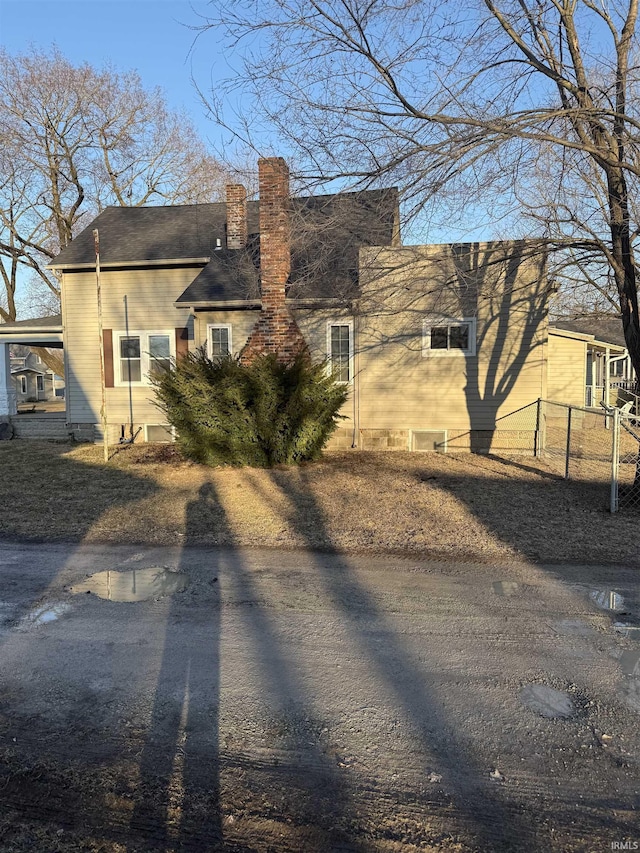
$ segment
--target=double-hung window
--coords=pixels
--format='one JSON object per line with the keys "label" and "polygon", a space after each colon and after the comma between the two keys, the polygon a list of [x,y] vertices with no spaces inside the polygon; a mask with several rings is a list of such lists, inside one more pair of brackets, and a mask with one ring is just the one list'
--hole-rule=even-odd
{"label": "double-hung window", "polygon": [[222,358],[228,356],[232,351],[232,333],[230,324],[209,324],[207,327],[207,351],[210,358]]}
{"label": "double-hung window", "polygon": [[476,318],[445,318],[443,319],[428,319],[423,322],[422,357],[443,356],[474,356],[476,352]]}
{"label": "double-hung window", "polygon": [[348,383],[353,380],[353,322],[343,322],[341,323],[329,323],[327,329],[327,349],[330,368],[339,382]]}
{"label": "double-hung window", "polygon": [[137,332],[116,332],[114,336],[115,385],[148,385],[150,377],[170,368],[171,364],[171,358],[175,356],[175,348],[174,333],[167,331]]}

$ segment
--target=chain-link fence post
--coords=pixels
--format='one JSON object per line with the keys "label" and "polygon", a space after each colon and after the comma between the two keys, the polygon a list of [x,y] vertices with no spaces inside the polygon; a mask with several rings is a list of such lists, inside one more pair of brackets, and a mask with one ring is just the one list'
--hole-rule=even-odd
{"label": "chain-link fence post", "polygon": [[571,452],[571,435],[572,413],[572,407],[568,406],[567,423],[566,447],[565,458],[565,479],[569,479],[570,454]]}
{"label": "chain-link fence post", "polygon": [[619,450],[620,432],[620,409],[614,408],[612,412],[612,458],[611,481],[610,510],[613,514],[618,511],[619,488],[619,458],[620,454]]}
{"label": "chain-link fence post", "polygon": [[543,406],[544,401],[540,398],[538,398],[536,412],[536,424],[534,438],[534,453],[535,457],[540,458],[542,457],[545,445],[544,424],[544,418],[545,418]]}

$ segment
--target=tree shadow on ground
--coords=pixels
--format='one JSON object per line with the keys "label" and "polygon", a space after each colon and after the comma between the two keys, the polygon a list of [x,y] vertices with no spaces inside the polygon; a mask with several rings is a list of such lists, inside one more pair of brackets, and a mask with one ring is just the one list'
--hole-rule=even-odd
{"label": "tree shadow on ground", "polygon": [[[268,848],[267,840],[248,840],[235,825],[234,813],[255,813],[257,801],[282,799],[282,807],[270,806],[268,813],[257,818],[278,825],[285,849],[324,853],[328,849],[365,850],[354,838],[347,848],[340,824],[349,819],[350,795],[336,772],[335,762],[310,737],[307,723],[311,711],[307,690],[264,602],[244,553],[230,549],[202,549],[189,547],[200,539],[203,517],[208,515],[226,541],[233,541],[233,533],[221,514],[221,503],[212,483],[205,483],[187,509],[185,541],[179,569],[198,580],[197,609],[188,612],[177,595],[167,611],[166,630],[149,725],[144,737],[134,809],[127,838],[130,842],[151,845],[152,849],[215,851],[260,851]],[[243,729],[258,722],[240,718],[221,740],[221,678],[225,663],[222,618],[227,605],[227,623],[237,619],[241,642],[247,642],[252,665],[262,683],[260,718],[266,715],[285,720],[288,762],[281,757],[268,765],[248,747],[243,749]],[[232,697],[226,696],[225,707],[234,709]],[[257,700],[247,694],[246,703]]]}
{"label": "tree shadow on ground", "polygon": [[[347,558],[336,553],[329,566],[325,556],[312,554],[318,575],[328,597],[339,605],[345,626],[360,654],[369,657],[381,688],[392,695],[398,713],[407,715],[421,733],[421,748],[433,759],[437,771],[446,779],[452,795],[452,805],[460,819],[458,826],[449,825],[449,831],[467,836],[466,842],[483,850],[515,850],[514,839],[524,840],[535,836],[535,818],[525,818],[489,779],[489,770],[471,748],[462,741],[434,687],[430,685],[428,673],[409,650],[386,613],[372,594],[356,576]],[[313,504],[304,470],[300,470],[297,486],[277,471],[272,472],[273,481],[290,502],[291,510],[289,521],[293,529],[304,534],[310,512],[316,527],[325,528],[325,518],[320,506]],[[375,646],[366,640],[373,631],[379,639]],[[423,766],[423,781],[427,781],[429,767]],[[427,822],[430,804],[425,804],[424,817]],[[304,515],[296,508],[305,506]]]}
{"label": "tree shadow on ground", "polygon": [[[2,598],[5,605],[9,605],[8,618],[14,625],[35,604],[56,580],[69,560],[69,550],[48,549],[44,561],[39,550],[24,548],[9,558],[7,551],[3,558],[2,543],[9,549],[24,545],[62,542],[80,545],[106,512],[116,507],[126,507],[154,494],[158,487],[150,481],[108,466],[90,466],[68,456],[70,446],[28,441],[25,446],[16,448],[14,443],[0,452],[0,466],[3,472],[0,493],[3,508],[0,514],[0,575],[3,589]],[[24,477],[24,464],[27,460],[32,475]],[[56,494],[56,500],[50,499],[50,494]]]}
{"label": "tree shadow on ground", "polygon": [[[167,611],[162,657],[156,682],[153,706],[139,765],[139,777],[130,829],[131,838],[153,843],[161,850],[173,845],[180,850],[191,847],[204,851],[221,850],[222,836],[220,797],[219,740],[220,672],[220,606],[218,577],[221,567],[215,554],[205,567],[211,583],[206,621],[197,626],[197,641],[191,644],[185,635],[182,604],[175,594]],[[193,513],[199,515],[211,499],[211,487],[206,485],[200,489],[198,498],[187,505],[185,524],[185,548],[189,546]],[[179,569],[188,574],[191,568],[184,550]]]}
{"label": "tree shadow on ground", "polygon": [[7,447],[0,446],[0,467],[3,473],[0,485],[0,498],[3,508],[0,518],[0,541],[46,543],[56,542],[81,543],[97,522],[110,510],[128,506],[155,494],[159,487],[149,479],[141,477],[112,465],[97,464],[79,459],[76,453],[83,448],[74,445],[29,441],[25,442],[13,442]]}

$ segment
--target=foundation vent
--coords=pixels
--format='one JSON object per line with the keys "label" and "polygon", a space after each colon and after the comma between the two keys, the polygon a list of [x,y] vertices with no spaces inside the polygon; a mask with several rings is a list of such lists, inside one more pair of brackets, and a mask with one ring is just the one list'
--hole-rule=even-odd
{"label": "foundation vent", "polygon": [[409,441],[411,451],[436,452],[444,453],[447,449],[447,430],[410,430]]}

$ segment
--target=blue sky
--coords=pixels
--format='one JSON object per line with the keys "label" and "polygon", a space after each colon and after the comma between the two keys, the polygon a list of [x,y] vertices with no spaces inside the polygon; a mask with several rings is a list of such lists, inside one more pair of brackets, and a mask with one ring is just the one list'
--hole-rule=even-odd
{"label": "blue sky", "polygon": [[201,87],[206,88],[212,77],[225,77],[229,71],[224,59],[216,52],[212,37],[204,35],[192,49],[195,34],[182,24],[198,23],[198,14],[206,12],[207,2],[182,2],[178,0],[0,0],[0,43],[12,54],[24,53],[32,45],[44,49],[56,43],[64,56],[74,63],[86,61],[95,66],[111,63],[119,70],[137,70],[146,88],[161,86],[171,107],[186,109],[202,135],[214,143],[220,140],[214,124],[207,120],[191,81],[192,72]]}

